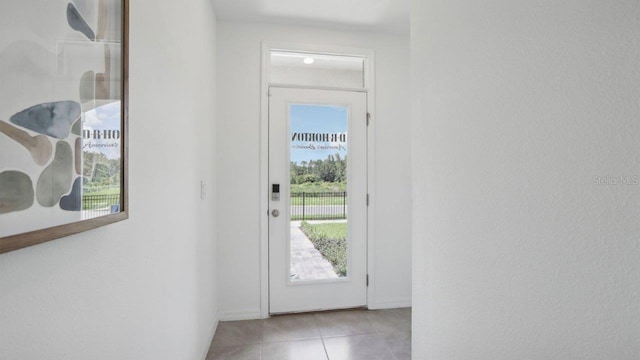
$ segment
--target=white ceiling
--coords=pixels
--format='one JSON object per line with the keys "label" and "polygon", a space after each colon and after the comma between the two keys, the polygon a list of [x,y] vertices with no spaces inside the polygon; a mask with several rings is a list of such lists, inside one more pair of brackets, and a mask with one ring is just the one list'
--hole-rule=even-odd
{"label": "white ceiling", "polygon": [[409,34],[409,16],[410,0],[213,0],[214,5],[218,18],[222,20],[247,21],[310,26],[332,28],[405,34]]}

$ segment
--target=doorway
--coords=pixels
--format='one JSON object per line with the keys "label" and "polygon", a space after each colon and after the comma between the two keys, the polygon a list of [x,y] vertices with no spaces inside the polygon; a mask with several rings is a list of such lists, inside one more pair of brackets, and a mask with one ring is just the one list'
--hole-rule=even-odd
{"label": "doorway", "polygon": [[269,275],[269,313],[274,314],[358,307],[367,305],[367,93],[363,91],[274,86],[269,87],[268,158],[269,198],[268,245]]}

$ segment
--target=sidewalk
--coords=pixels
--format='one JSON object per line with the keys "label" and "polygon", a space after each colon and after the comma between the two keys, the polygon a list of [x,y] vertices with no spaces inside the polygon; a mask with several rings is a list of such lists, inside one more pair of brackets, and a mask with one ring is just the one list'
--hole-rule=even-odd
{"label": "sidewalk", "polygon": [[323,258],[320,252],[314,247],[312,243],[300,229],[301,221],[292,221],[290,230],[291,232],[291,263],[290,268],[291,280],[298,280],[303,281],[316,280],[337,279],[338,277],[333,268],[330,262]]}

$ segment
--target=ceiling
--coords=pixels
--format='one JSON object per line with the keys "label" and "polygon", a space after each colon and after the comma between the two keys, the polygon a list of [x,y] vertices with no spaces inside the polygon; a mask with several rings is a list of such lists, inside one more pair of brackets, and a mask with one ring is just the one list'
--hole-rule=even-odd
{"label": "ceiling", "polygon": [[369,31],[400,34],[409,34],[409,16],[410,0],[268,0],[213,0],[217,16],[221,20],[246,21],[309,26],[362,31]]}

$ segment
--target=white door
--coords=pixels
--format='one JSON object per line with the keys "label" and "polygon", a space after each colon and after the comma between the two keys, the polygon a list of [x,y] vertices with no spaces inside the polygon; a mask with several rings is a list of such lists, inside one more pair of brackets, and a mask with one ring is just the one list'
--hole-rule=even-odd
{"label": "white door", "polygon": [[367,162],[366,93],[362,92],[271,87],[269,101],[269,218],[269,294],[270,314],[357,307],[366,305]]}

